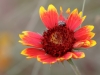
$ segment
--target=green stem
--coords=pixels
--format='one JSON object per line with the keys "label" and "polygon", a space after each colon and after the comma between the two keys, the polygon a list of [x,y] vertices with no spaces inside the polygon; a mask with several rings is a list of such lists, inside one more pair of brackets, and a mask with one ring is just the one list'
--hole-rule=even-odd
{"label": "green stem", "polygon": [[81,73],[79,71],[77,67],[72,60],[73,59],[69,59],[68,61],[69,63],[76,75],[81,75]]}
{"label": "green stem", "polygon": [[[86,0],[83,0],[82,8],[82,12],[84,12],[84,8],[85,6]],[[80,25],[80,29],[81,27],[83,25]],[[82,15],[83,17],[83,14]]]}
{"label": "green stem", "polygon": [[[84,12],[84,9],[86,0],[83,0],[82,12]],[[83,15],[83,14],[82,13],[82,15]]]}

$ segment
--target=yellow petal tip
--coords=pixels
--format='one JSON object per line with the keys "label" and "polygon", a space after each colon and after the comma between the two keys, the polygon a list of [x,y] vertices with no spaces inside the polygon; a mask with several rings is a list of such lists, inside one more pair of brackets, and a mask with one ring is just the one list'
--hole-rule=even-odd
{"label": "yellow petal tip", "polygon": [[73,14],[78,13],[78,9],[77,8],[72,11]]}
{"label": "yellow petal tip", "polygon": [[96,45],[98,43],[94,40],[90,40],[90,47],[92,47]]}
{"label": "yellow petal tip", "polygon": [[26,49],[25,49],[21,51],[22,56],[23,55],[28,55],[26,53]]}
{"label": "yellow petal tip", "polygon": [[61,6],[60,7],[60,12],[63,13],[63,10]]}
{"label": "yellow petal tip", "polygon": [[25,33],[27,31],[22,31],[22,33]]}
{"label": "yellow petal tip", "polygon": [[84,58],[85,56],[85,54],[83,52],[80,58]]}
{"label": "yellow petal tip", "polygon": [[29,59],[33,57],[25,57]]}
{"label": "yellow petal tip", "polygon": [[48,11],[52,10],[57,12],[57,10],[54,5],[50,4],[48,7]]}
{"label": "yellow petal tip", "polygon": [[70,14],[70,9],[69,7],[66,11],[67,14]]}
{"label": "yellow petal tip", "polygon": [[82,22],[85,20],[86,16],[83,16],[82,18]]}
{"label": "yellow petal tip", "polygon": [[94,26],[92,25],[88,25],[86,26],[89,31],[92,31],[94,28]]}
{"label": "yellow petal tip", "polygon": [[46,12],[45,8],[42,6],[41,6],[39,10],[40,17]]}
{"label": "yellow petal tip", "polygon": [[24,36],[23,34],[19,34],[19,36],[22,40]]}
{"label": "yellow petal tip", "polygon": [[20,40],[17,42],[22,43],[22,41]]}
{"label": "yellow petal tip", "polygon": [[83,15],[82,10],[79,14],[80,17],[82,17],[82,13]]}

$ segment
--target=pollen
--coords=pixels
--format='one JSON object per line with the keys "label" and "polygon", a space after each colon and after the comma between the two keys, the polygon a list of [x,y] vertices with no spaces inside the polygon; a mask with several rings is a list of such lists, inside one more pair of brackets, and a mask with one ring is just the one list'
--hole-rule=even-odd
{"label": "pollen", "polygon": [[49,54],[54,57],[60,57],[67,53],[67,52],[71,52],[73,47],[74,42],[75,44],[74,32],[72,31],[64,25],[59,25],[55,27],[44,32],[43,35],[44,39],[43,37],[42,42],[43,48],[47,54]]}
{"label": "pollen", "polygon": [[55,44],[62,44],[62,37],[59,35],[62,35],[58,32],[53,33],[51,35],[50,42],[51,42]]}

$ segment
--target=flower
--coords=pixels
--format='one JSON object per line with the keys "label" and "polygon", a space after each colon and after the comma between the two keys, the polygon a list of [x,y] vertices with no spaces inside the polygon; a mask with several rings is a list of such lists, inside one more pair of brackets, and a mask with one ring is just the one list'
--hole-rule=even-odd
{"label": "flower", "polygon": [[37,58],[37,60],[45,64],[52,64],[56,62],[63,62],[64,60],[68,60],[72,58],[76,59],[80,58],[84,58],[85,56],[84,52],[76,51],[76,49],[83,48],[88,48],[93,46],[96,45],[96,41],[94,40],[90,40],[94,37],[95,33],[91,32],[93,30],[94,26],[92,25],[87,25],[79,29],[75,29],[79,27],[84,20],[86,16],[83,16],[82,18],[82,12],[78,13],[78,9],[74,9],[71,13],[69,7],[66,12],[68,15],[68,17],[66,18],[63,17],[63,11],[61,6],[60,9],[60,16],[58,13],[56,8],[51,4],[48,7],[47,11],[43,6],[41,6],[39,11],[40,17],[45,26],[46,26],[47,30],[44,31],[42,36],[41,34],[29,31],[23,31],[22,34],[19,35],[21,39],[19,42],[25,45],[31,46],[31,48],[27,48],[22,51],[21,54],[26,55],[28,59],[29,58]]}

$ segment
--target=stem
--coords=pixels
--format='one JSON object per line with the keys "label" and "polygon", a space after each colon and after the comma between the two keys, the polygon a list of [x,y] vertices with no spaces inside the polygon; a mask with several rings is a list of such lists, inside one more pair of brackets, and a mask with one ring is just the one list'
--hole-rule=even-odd
{"label": "stem", "polygon": [[84,9],[86,0],[83,0],[82,12],[84,12]]}
{"label": "stem", "polygon": [[69,63],[76,75],[81,75],[81,73],[79,71],[77,67],[72,60],[73,59],[69,59],[68,61]]}
{"label": "stem", "polygon": [[[82,11],[83,13],[84,11],[84,9],[86,0],[83,0]],[[83,25],[80,25],[80,29],[81,27]],[[82,15],[83,17],[83,14]]]}

